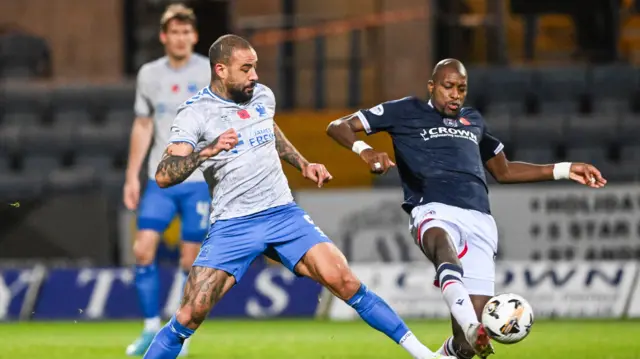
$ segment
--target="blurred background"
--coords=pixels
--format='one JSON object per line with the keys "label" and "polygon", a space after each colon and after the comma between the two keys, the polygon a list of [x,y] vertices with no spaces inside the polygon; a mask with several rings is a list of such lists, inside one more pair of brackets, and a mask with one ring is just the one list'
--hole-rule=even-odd
{"label": "blurred background", "polygon": [[[426,84],[436,61],[453,56],[467,64],[470,91],[466,103],[482,111],[493,133],[505,143],[508,158],[539,163],[582,160],[598,166],[610,183],[604,190],[587,190],[568,182],[513,186],[491,185],[492,210],[500,230],[497,278],[498,291],[520,292],[542,317],[622,318],[640,316],[640,289],[637,282],[640,254],[640,84],[640,2],[633,0],[275,0],[195,0],[182,2],[196,11],[200,40],[195,50],[203,55],[218,36],[232,32],[250,39],[260,56],[259,80],[274,89],[278,102],[277,122],[296,147],[312,161],[325,163],[335,180],[320,191],[285,164],[285,170],[298,202],[343,250],[359,276],[407,318],[449,318],[438,291],[429,287],[433,270],[413,244],[408,232],[408,218],[400,208],[402,196],[397,173],[373,178],[356,156],[334,144],[324,133],[328,123],[355,110],[409,95],[427,98]],[[164,54],[158,39],[159,18],[171,0],[0,0],[0,274],[0,321],[127,319],[140,318],[131,272],[135,216],[121,204],[133,110],[136,74],[141,65]],[[349,320],[354,315],[330,300],[316,287],[259,258],[232,298],[224,300],[212,316],[247,317],[326,317]],[[180,221],[178,217],[164,235],[158,256],[162,271],[164,315],[171,315],[182,291],[177,269]],[[366,139],[373,147],[393,152],[389,137],[381,133]],[[114,341],[115,353],[127,342]],[[137,323],[123,331],[137,332]]]}

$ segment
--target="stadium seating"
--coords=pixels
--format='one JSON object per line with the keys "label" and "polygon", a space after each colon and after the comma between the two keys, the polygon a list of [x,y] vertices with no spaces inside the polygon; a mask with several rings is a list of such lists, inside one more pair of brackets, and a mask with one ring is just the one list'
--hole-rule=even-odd
{"label": "stadium seating", "polygon": [[[484,113],[491,131],[505,143],[509,158],[535,162],[551,162],[563,160],[591,161],[601,167],[612,181],[632,181],[640,179],[640,144],[640,90],[637,70],[632,67],[615,65],[599,67],[541,68],[469,68],[470,85],[468,103],[475,106]],[[107,192],[119,195],[123,181],[129,133],[134,116],[132,108],[134,93],[133,83],[119,85],[97,86],[62,86],[50,88],[25,84],[18,87],[5,86],[0,92],[0,194],[36,196],[43,190],[63,190],[73,187],[104,188]],[[299,112],[279,115],[278,121],[293,143],[313,160],[325,162],[336,178],[334,186],[398,185],[399,179],[395,172],[383,178],[375,178],[358,166],[358,160],[332,143],[323,132],[328,122],[352,110],[340,110],[328,112]],[[367,139],[386,151],[393,151],[389,140],[383,135]],[[313,186],[286,169],[294,188]]]}

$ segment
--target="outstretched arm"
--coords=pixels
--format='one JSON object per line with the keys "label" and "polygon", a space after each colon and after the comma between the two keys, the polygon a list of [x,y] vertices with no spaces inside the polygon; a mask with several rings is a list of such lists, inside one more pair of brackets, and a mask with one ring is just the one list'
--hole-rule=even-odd
{"label": "outstretched arm", "polygon": [[362,132],[366,130],[362,121],[357,114],[352,114],[336,120],[330,123],[326,131],[328,136],[335,140],[339,144],[344,147],[351,150],[360,156],[369,166],[372,173],[383,174],[387,172],[389,168],[395,166],[386,153],[376,151],[370,146],[363,141],[358,140],[357,133]]}
{"label": "outstretched arm", "polygon": [[279,157],[284,161],[288,163],[297,169],[303,171],[309,164],[309,163],[292,144],[286,137],[282,131],[277,124],[274,124],[274,130],[276,141],[276,147]]}
{"label": "outstretched arm", "polygon": [[333,178],[324,165],[315,163],[311,163],[303,157],[300,153],[285,136],[281,129],[274,123],[274,130],[276,141],[276,147],[279,157],[284,161],[301,171],[302,176],[316,183],[320,188],[325,183],[330,181]]}
{"label": "outstretched arm", "polygon": [[563,163],[542,165],[508,160],[502,151],[485,163],[488,170],[499,183],[505,184],[518,183],[537,182],[566,179],[570,179],[576,182],[595,188],[601,188],[608,182],[602,176],[599,170],[591,165],[583,163]]}

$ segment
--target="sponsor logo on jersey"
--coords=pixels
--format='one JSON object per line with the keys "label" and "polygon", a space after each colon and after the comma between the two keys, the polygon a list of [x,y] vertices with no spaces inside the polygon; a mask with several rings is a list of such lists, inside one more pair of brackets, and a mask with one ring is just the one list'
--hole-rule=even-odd
{"label": "sponsor logo on jersey", "polygon": [[249,140],[249,143],[252,147],[266,143],[274,140],[275,138],[272,128],[268,127],[268,128],[261,129],[254,132]]}
{"label": "sponsor logo on jersey", "polygon": [[420,134],[425,142],[433,139],[446,137],[453,138],[457,138],[469,140],[478,145],[478,140],[477,135],[470,130],[446,127],[436,127],[428,130],[424,129]]}

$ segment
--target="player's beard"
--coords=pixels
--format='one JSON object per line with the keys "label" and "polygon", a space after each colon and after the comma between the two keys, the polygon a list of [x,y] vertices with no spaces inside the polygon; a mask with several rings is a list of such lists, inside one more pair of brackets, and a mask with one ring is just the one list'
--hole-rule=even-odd
{"label": "player's beard", "polygon": [[232,101],[240,104],[249,102],[252,98],[255,87],[255,82],[247,86],[241,86],[233,85],[228,87],[228,93]]}

